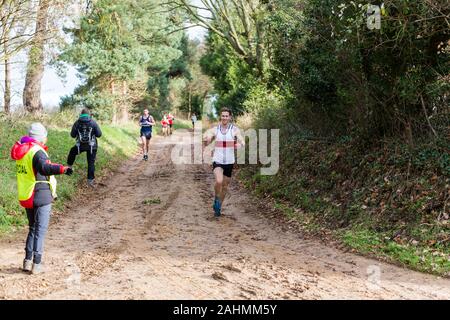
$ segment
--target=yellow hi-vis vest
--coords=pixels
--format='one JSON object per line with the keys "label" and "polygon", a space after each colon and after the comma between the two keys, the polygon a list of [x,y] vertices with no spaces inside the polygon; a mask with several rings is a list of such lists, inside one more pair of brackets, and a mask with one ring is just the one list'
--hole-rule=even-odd
{"label": "yellow hi-vis vest", "polygon": [[56,178],[51,175],[47,181],[37,181],[33,169],[33,160],[34,156],[38,151],[42,151],[48,156],[47,152],[39,145],[35,144],[26,154],[22,159],[16,161],[17,183],[18,191],[18,195],[19,201],[27,201],[32,197],[34,189],[36,183],[49,183],[54,200],[57,196],[56,191],[57,183]]}

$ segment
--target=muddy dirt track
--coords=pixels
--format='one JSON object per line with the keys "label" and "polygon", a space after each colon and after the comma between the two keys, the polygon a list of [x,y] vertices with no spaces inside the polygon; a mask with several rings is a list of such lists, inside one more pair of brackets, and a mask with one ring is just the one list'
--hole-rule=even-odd
{"label": "muddy dirt track", "polygon": [[[415,272],[340,251],[315,240],[308,239],[265,217],[263,205],[253,205],[259,202],[233,182],[223,209],[223,215],[220,219],[212,218],[213,176],[209,165],[174,165],[171,160],[172,142],[157,136],[152,142],[149,162],[143,162],[139,156],[123,165],[118,172],[103,180],[103,184],[80,200],[73,202],[63,215],[54,216],[46,239],[44,258],[45,273],[33,276],[20,271],[26,230],[0,240],[0,299],[450,299],[450,280]],[[183,133],[177,131],[172,138],[180,143]],[[155,200],[142,204],[144,199]]]}

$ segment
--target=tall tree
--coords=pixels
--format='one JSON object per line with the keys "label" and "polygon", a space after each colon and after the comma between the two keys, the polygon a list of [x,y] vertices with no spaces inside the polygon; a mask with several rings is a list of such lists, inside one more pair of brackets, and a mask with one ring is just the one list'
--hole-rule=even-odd
{"label": "tall tree", "polygon": [[142,93],[142,78],[145,72],[150,72],[153,77],[159,79],[163,69],[167,72],[173,60],[177,59],[181,53],[177,48],[181,38],[181,33],[173,32],[176,27],[170,20],[170,14],[158,12],[161,8],[159,0],[99,0],[93,3],[89,11],[81,20],[80,27],[70,30],[74,39],[73,43],[67,48],[62,56],[63,61],[76,65],[81,76],[86,82],[77,89],[73,97],[68,97],[62,102],[62,106],[75,105],[82,105],[89,106],[110,120],[112,114],[114,119],[120,120],[126,118],[132,101],[129,96],[133,96],[133,101],[139,97],[129,89],[136,89]]}
{"label": "tall tree", "polygon": [[4,67],[5,73],[5,80],[4,101],[4,112],[6,113],[10,113],[11,105],[11,88],[10,67],[10,61],[8,55],[8,41],[5,41],[4,45],[5,59]]}
{"label": "tall tree", "polygon": [[47,29],[49,8],[51,0],[40,0],[38,10],[36,21],[36,31],[33,39],[33,43],[30,49],[25,82],[25,85],[23,93],[23,103],[26,111],[34,113],[39,112],[43,110],[41,99],[41,82],[44,72],[45,61],[44,52],[45,38]]}

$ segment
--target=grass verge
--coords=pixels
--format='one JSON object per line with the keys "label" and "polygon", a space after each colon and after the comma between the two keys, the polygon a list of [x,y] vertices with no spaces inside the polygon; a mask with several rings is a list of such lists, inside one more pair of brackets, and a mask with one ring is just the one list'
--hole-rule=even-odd
{"label": "grass verge", "polygon": [[[15,163],[10,157],[10,150],[12,146],[21,136],[26,135],[27,129],[30,123],[36,121],[42,122],[48,128],[48,139],[49,155],[51,162],[65,164],[69,150],[74,146],[75,140],[70,137],[70,130],[73,123],[76,119],[76,115],[69,112],[64,112],[51,115],[45,115],[33,118],[21,119],[14,117],[1,116],[0,122],[0,234],[13,231],[25,225],[27,221],[24,210],[19,206],[17,198],[17,189],[15,169]],[[130,123],[118,126],[107,124],[100,124],[103,134],[99,141],[96,165],[96,176],[100,177],[104,173],[114,169],[126,159],[134,155],[138,147],[139,128],[134,124]],[[79,188],[87,179],[87,163],[85,153],[77,157],[74,167],[75,171],[74,175],[70,177],[63,175],[58,177],[58,199],[54,205],[55,211],[63,210],[65,203],[73,198]]]}
{"label": "grass verge", "polygon": [[244,166],[238,175],[244,185],[258,196],[266,198],[289,220],[296,220],[306,232],[322,236],[330,235],[356,252],[420,271],[450,277],[450,154],[448,150],[448,141],[438,141],[434,144],[419,141],[412,147],[395,140],[371,147],[362,146],[349,138],[333,143],[300,140],[290,137],[280,150],[280,170],[276,176],[261,176],[258,166]]}

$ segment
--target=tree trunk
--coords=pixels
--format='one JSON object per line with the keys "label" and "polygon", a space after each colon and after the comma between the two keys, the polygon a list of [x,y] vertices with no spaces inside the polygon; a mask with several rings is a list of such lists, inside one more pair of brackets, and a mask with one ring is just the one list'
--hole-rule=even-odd
{"label": "tree trunk", "polygon": [[265,32],[263,22],[259,21],[256,25],[257,42],[256,51],[256,66],[258,73],[258,75],[263,77],[265,74],[264,58],[265,48],[264,44]]}
{"label": "tree trunk", "polygon": [[7,15],[5,11],[6,10],[4,6],[6,4],[2,4],[0,13],[2,17],[1,22],[3,29],[1,41],[4,45],[3,44],[4,54],[4,65],[5,69],[4,71],[5,79],[4,102],[4,106],[3,111],[8,114],[10,111],[11,91],[11,87],[9,63],[9,31],[11,27],[11,23],[9,28],[7,27],[8,23]]}
{"label": "tree trunk", "polygon": [[4,43],[5,61],[4,65],[5,69],[5,81],[4,102],[4,112],[6,113],[10,113],[11,103],[11,88],[10,69],[8,53],[8,35],[6,35],[6,40]]}
{"label": "tree trunk", "polygon": [[39,112],[43,110],[41,99],[41,82],[44,72],[44,51],[45,39],[47,28],[48,12],[50,0],[40,0],[36,22],[36,32],[34,37],[32,46],[29,53],[29,58],[26,75],[25,86],[23,94],[23,102],[26,111],[34,113]]}
{"label": "tree trunk", "polygon": [[[116,105],[113,105],[113,112],[111,120],[113,124],[117,124],[118,122],[117,108]],[[110,84],[110,92],[113,97],[116,93],[115,81],[114,79],[110,79],[109,86]]]}
{"label": "tree trunk", "polygon": [[189,93],[188,98],[189,108],[188,119],[192,118],[191,117],[191,111],[192,113],[191,106],[191,87],[189,84]]}
{"label": "tree trunk", "polygon": [[124,123],[128,122],[129,117],[128,110],[128,104],[127,106],[128,101],[127,97],[128,91],[128,86],[126,81],[123,81],[122,84],[122,91],[121,112],[121,122]]}
{"label": "tree trunk", "polygon": [[4,101],[4,112],[6,113],[10,113],[11,105],[11,85],[9,60],[10,59],[6,58],[5,63],[5,82]]}

